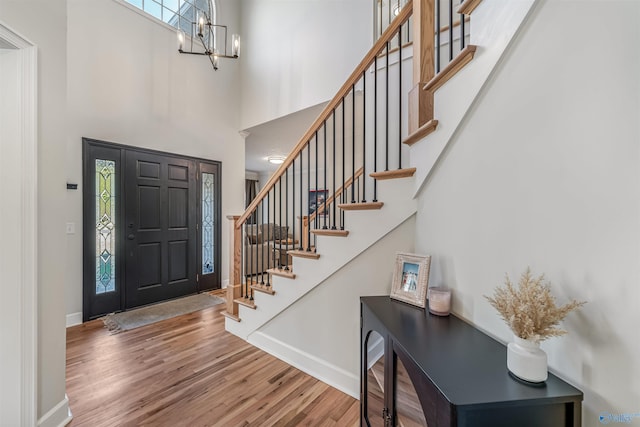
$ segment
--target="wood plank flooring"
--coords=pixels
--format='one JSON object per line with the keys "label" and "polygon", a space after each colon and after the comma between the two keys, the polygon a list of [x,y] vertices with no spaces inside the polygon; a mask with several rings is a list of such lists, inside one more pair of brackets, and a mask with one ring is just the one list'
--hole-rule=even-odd
{"label": "wood plank flooring", "polygon": [[359,422],[359,401],[327,385],[256,348],[224,330],[223,304],[210,308],[111,336],[99,320],[67,329],[67,392],[73,417],[72,426],[222,426],[226,427],[241,426],[357,426]]}

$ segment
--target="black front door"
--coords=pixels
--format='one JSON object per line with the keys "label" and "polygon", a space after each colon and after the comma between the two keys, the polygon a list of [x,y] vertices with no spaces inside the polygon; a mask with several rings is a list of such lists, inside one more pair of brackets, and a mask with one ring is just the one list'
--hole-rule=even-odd
{"label": "black front door", "polygon": [[196,187],[195,183],[196,167],[194,160],[185,159],[127,150],[125,164],[125,224],[126,230],[125,253],[125,281],[126,285],[125,308],[127,309],[197,292],[196,275]]}
{"label": "black front door", "polygon": [[220,163],[92,140],[84,138],[84,178],[83,182],[84,226],[83,320],[87,320],[109,313],[132,308],[220,287],[220,189]]}

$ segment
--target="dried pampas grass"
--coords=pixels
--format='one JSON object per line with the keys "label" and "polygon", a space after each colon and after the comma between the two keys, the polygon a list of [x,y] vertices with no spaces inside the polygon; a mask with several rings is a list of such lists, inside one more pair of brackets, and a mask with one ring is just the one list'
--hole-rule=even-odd
{"label": "dried pampas grass", "polygon": [[516,336],[520,338],[539,342],[548,338],[566,334],[566,331],[557,327],[558,323],[566,317],[568,313],[582,306],[586,303],[573,300],[567,304],[560,307],[556,306],[555,299],[551,293],[549,282],[545,282],[544,274],[534,279],[529,268],[520,277],[517,290],[513,285],[506,274],[505,279],[505,285],[495,289],[493,297],[484,296],[498,312]]}

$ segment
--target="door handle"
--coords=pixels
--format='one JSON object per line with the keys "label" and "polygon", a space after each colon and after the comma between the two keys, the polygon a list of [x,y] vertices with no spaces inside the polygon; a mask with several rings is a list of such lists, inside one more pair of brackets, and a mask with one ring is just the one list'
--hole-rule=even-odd
{"label": "door handle", "polygon": [[134,240],[135,239],[135,235],[134,234],[130,234],[126,237],[130,240]]}

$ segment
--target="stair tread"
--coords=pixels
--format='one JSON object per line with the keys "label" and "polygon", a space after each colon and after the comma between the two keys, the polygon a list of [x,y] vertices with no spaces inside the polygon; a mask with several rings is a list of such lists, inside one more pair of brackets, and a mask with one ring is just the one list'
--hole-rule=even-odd
{"label": "stair tread", "polygon": [[317,235],[332,236],[341,237],[345,237],[349,235],[349,231],[347,230],[343,230],[337,229],[339,230],[327,229],[312,229],[311,232]]}
{"label": "stair tread", "polygon": [[445,83],[473,59],[476,49],[476,45],[468,45],[446,66],[432,79],[423,87],[423,90],[435,91]]}
{"label": "stair tread", "polygon": [[300,257],[312,259],[319,259],[321,255],[315,252],[310,252],[303,250],[291,250],[286,252],[288,253],[286,254],[296,257]]}
{"label": "stair tread", "polygon": [[338,208],[345,210],[370,210],[381,209],[385,203],[381,202],[365,202],[363,203],[352,203],[338,204]]}
{"label": "stair tread", "polygon": [[267,269],[267,273],[277,276],[282,277],[293,279],[295,279],[296,275],[289,269],[290,270],[279,269],[277,268]]}
{"label": "stair tread", "polygon": [[237,322],[239,322],[241,321],[240,317],[231,313],[225,311],[221,313],[223,314],[222,315],[228,318]]}
{"label": "stair tread", "polygon": [[272,286],[268,286],[263,284],[255,284],[251,286],[251,289],[271,295],[274,295],[275,293]]}
{"label": "stair tread", "polygon": [[234,299],[234,302],[252,309],[256,309],[256,306],[253,300],[249,300],[251,299],[244,297],[246,298],[238,298]]}
{"label": "stair tread", "polygon": [[370,176],[378,180],[394,179],[399,178],[411,177],[416,173],[416,168],[404,168],[406,169],[401,169],[385,171],[376,172],[370,173]]}
{"label": "stair tread", "polygon": [[438,120],[433,119],[424,124],[414,132],[403,140],[403,144],[409,145],[410,146],[414,144],[436,130],[438,124]]}

